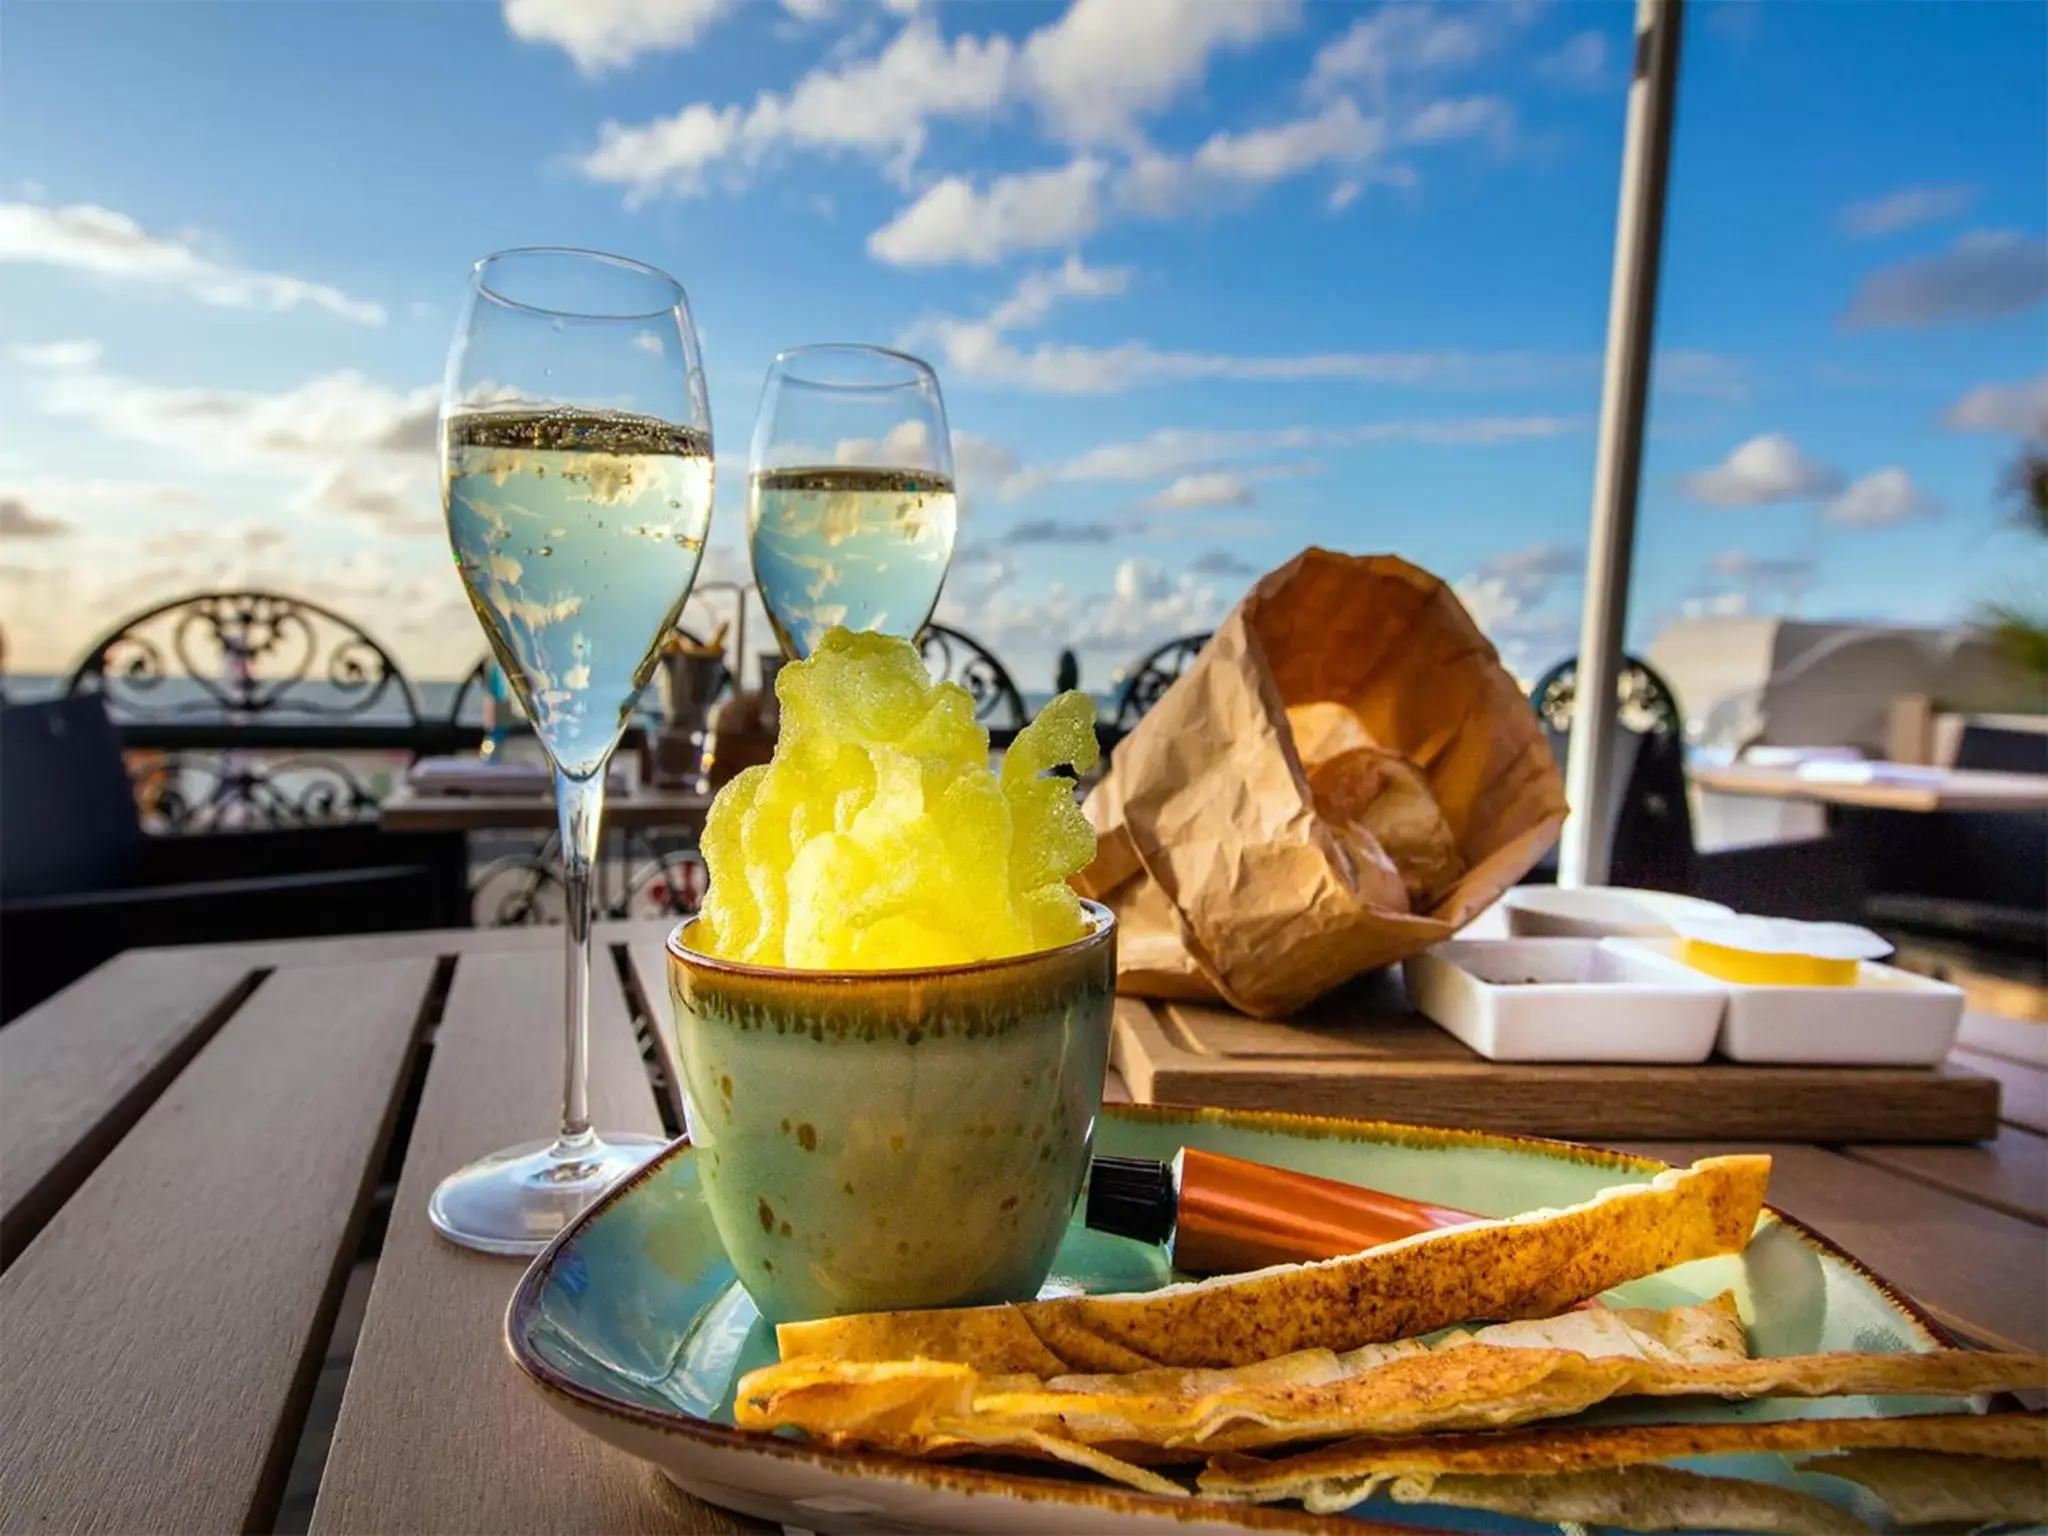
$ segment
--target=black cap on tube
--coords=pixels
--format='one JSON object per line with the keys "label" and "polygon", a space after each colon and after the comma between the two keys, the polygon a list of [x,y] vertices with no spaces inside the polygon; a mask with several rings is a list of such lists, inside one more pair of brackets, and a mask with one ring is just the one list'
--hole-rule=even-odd
{"label": "black cap on tube", "polygon": [[1178,1211],[1171,1165],[1154,1159],[1103,1156],[1092,1161],[1085,1210],[1085,1223],[1093,1229],[1154,1244],[1164,1244],[1174,1229]]}

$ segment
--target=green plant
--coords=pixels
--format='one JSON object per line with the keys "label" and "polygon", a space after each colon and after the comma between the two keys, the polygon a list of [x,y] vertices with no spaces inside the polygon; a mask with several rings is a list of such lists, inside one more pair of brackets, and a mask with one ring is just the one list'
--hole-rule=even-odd
{"label": "green plant", "polygon": [[[2006,597],[1985,603],[1979,609],[1976,622],[2010,664],[2034,676],[2048,678],[2048,593],[2017,591]],[[2023,449],[2005,476],[2007,492],[2018,502],[2018,521],[2037,534],[2048,539],[2048,446],[2037,442]]]}

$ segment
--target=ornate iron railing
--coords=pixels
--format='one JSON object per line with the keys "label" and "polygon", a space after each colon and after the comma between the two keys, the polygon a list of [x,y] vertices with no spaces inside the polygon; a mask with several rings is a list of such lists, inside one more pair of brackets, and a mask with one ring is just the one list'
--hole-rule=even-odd
{"label": "ornate iron railing", "polygon": [[1120,691],[1111,727],[1118,736],[1129,732],[1192,663],[1211,636],[1205,632],[1180,637],[1160,646],[1145,656],[1130,670]]}
{"label": "ornate iron railing", "polygon": [[975,719],[1003,741],[1030,721],[1021,696],[1004,665],[977,640],[963,632],[935,622],[927,624],[919,638],[920,654],[935,678],[959,684],[975,702]]}
{"label": "ornate iron railing", "polygon": [[[1665,736],[1683,734],[1683,716],[1673,691],[1661,676],[1645,662],[1633,656],[1624,656],[1617,680],[1617,703],[1620,724],[1637,734]],[[1541,677],[1531,692],[1531,703],[1547,728],[1562,736],[1570,731],[1576,708],[1577,660],[1574,656],[1556,664]]]}
{"label": "ornate iron railing", "polygon": [[240,720],[287,714],[313,721],[360,721],[382,710],[411,725],[422,719],[414,690],[388,651],[355,622],[317,603],[271,591],[194,592],[131,617],[93,643],[67,680],[66,693],[96,691],[105,696],[111,714],[121,723],[213,717]]}
{"label": "ornate iron railing", "polygon": [[[475,750],[485,739],[482,706],[490,659],[480,660],[456,686],[445,708],[423,709],[420,692],[384,645],[353,620],[318,603],[271,590],[193,592],[130,616],[95,640],[69,673],[65,690],[102,694],[127,748],[145,821],[159,831],[197,832],[240,826],[299,827],[373,816],[387,780],[418,756]],[[1021,692],[1004,663],[971,634],[934,623],[919,635],[920,652],[935,676],[955,681],[974,698],[976,715],[998,746],[1006,745],[1030,718]],[[1192,634],[1159,647],[1136,663],[1121,686],[1113,716],[1099,727],[1106,747],[1129,731],[1190,662],[1208,636]],[[739,605],[726,629],[734,655],[744,655],[747,587],[711,582],[692,598],[728,596]],[[695,877],[645,863],[646,887],[679,892],[670,906],[685,901]]]}

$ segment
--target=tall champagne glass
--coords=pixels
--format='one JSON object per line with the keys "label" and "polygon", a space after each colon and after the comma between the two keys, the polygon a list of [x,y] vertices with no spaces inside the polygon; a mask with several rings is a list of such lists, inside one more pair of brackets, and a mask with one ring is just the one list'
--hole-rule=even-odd
{"label": "tall champagne glass", "polygon": [[603,1187],[645,1161],[661,1144],[652,1137],[595,1133],[587,1107],[592,864],[598,857],[607,765],[697,574],[713,500],[713,454],[704,379],[685,293],[670,276],[637,262],[587,251],[524,248],[478,262],[447,365],[441,419],[443,506],[458,570],[487,639],[553,768],[567,906],[566,1053],[561,1124],[556,1137],[506,1149],[449,1175],[433,1194],[428,1212],[438,1230],[460,1244],[497,1253],[534,1253]]}
{"label": "tall champagne glass", "polygon": [[924,362],[904,354],[868,346],[833,344],[799,348],[777,355],[767,377],[753,435],[748,518],[750,551],[757,587],[786,655],[808,657],[826,630],[836,625],[914,638],[931,616],[953,554],[958,515],[949,432],[937,378]]}

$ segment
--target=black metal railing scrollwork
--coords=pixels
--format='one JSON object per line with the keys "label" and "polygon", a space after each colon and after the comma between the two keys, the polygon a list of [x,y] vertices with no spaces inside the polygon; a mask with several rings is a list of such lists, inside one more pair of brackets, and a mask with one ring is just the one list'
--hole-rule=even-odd
{"label": "black metal railing scrollwork", "polygon": [[1117,698],[1113,727],[1119,733],[1128,732],[1143,718],[1193,661],[1211,636],[1205,632],[1180,637],[1163,644],[1142,658],[1129,672]]}
{"label": "black metal railing scrollwork", "polygon": [[997,731],[1020,731],[1030,720],[1021,696],[1004,665],[977,640],[963,632],[935,622],[926,625],[918,640],[921,657],[936,680],[955,682],[974,700],[976,722]]}
{"label": "black metal railing scrollwork", "polygon": [[312,722],[354,721],[381,714],[415,726],[421,719],[414,690],[388,651],[355,622],[317,603],[280,593],[250,590],[191,593],[126,619],[90,647],[67,681],[66,692],[99,691],[118,723],[220,717],[241,720],[285,714]]}
{"label": "black metal railing scrollwork", "polygon": [[[1683,718],[1676,697],[1664,679],[1644,661],[1632,656],[1624,656],[1617,680],[1618,723],[1637,734],[1662,736],[1682,734]],[[1531,702],[1546,728],[1561,736],[1570,732],[1575,711],[1578,662],[1574,656],[1554,665],[1531,690]]]}
{"label": "black metal railing scrollwork", "polygon": [[375,813],[379,796],[346,762],[309,755],[263,756],[223,752],[210,754],[145,755],[131,766],[137,802],[145,828],[158,833],[193,834],[256,827],[269,829],[307,827],[346,822]]}

